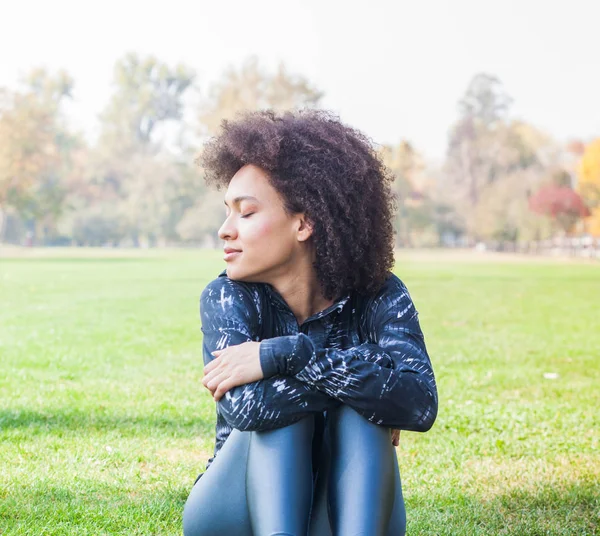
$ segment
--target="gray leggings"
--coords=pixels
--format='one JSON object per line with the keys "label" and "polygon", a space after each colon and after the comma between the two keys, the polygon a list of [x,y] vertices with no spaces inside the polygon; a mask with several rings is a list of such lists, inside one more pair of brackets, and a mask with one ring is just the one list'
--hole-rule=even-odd
{"label": "gray leggings", "polygon": [[405,532],[405,511],[396,452],[391,442],[390,429],[373,424],[345,404],[329,411],[320,449],[320,463],[314,481],[312,466],[312,443],[316,417],[310,415],[293,424],[276,430],[245,432],[234,429],[207,470],[194,486],[187,500],[183,515],[184,536],[285,536],[403,536]]}

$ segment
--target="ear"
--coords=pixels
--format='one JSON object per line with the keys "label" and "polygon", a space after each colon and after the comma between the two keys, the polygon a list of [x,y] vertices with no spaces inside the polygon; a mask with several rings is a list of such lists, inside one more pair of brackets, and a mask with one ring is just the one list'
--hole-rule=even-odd
{"label": "ear", "polygon": [[309,239],[313,232],[313,225],[311,221],[307,217],[304,213],[298,215],[297,237],[298,241],[305,241]]}

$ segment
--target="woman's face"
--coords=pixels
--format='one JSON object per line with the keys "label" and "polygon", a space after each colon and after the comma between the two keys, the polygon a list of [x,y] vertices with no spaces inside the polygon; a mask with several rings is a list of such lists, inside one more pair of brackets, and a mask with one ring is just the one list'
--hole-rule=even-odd
{"label": "woman's face", "polygon": [[[218,232],[219,238],[224,241],[225,254],[224,259],[227,264],[227,276],[232,279],[250,282],[271,282],[292,270],[300,255],[306,254],[306,242],[311,232],[302,214],[290,216],[285,212],[282,198],[270,183],[267,173],[259,167],[252,165],[244,165],[231,179],[224,200],[225,204],[226,218]],[[229,248],[239,252],[227,254]]]}

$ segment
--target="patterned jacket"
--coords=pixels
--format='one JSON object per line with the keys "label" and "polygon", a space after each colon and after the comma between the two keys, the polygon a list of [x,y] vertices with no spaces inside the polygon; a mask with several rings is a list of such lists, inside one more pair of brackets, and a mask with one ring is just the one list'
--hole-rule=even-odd
{"label": "patterned jacket", "polygon": [[425,432],[430,429],[437,417],[438,399],[434,375],[414,304],[404,283],[392,272],[378,293],[367,297],[351,291],[330,306],[306,319],[301,326],[285,301],[272,285],[265,283],[246,283],[229,279],[224,270],[202,290],[200,301],[201,329],[203,333],[203,359],[205,365],[213,359],[212,351],[248,341],[261,341],[259,353],[264,379],[230,389],[217,403],[216,437],[214,453],[207,463],[208,468],[233,428],[246,431],[275,429],[293,423],[310,414],[321,414],[341,403],[349,405],[371,422],[391,428]]}

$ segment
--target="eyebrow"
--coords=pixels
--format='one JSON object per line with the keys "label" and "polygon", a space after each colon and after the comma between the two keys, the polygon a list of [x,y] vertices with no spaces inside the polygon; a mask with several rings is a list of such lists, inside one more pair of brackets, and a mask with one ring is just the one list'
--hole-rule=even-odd
{"label": "eyebrow", "polygon": [[[257,202],[258,202],[258,199],[252,196],[247,195],[243,195],[237,197],[233,199],[233,204],[237,204],[244,200],[253,200]],[[224,199],[224,203],[227,207],[228,205],[227,203]]]}

